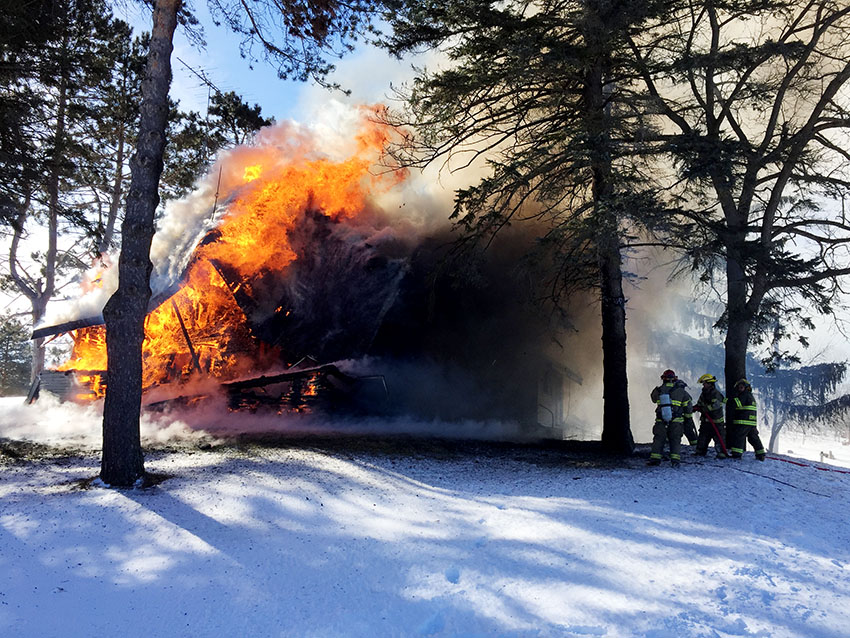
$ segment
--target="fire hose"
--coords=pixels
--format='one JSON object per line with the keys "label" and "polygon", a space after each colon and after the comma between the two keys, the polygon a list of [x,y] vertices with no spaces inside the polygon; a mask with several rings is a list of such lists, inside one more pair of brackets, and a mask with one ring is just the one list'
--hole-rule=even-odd
{"label": "fire hose", "polygon": [[798,466],[803,467],[811,467],[817,470],[823,471],[827,471],[845,474],[850,474],[850,471],[846,470],[842,470],[834,468],[826,468],[811,464],[794,461],[777,457],[769,456],[770,459],[775,460],[781,461]]}
{"label": "fire hose", "polygon": [[[845,474],[850,474],[850,471],[831,468],[819,467],[821,466],[794,461],[773,456],[765,456],[772,460],[776,460],[803,467],[812,467],[817,470],[835,472]],[[707,412],[703,412],[701,411],[713,428],[719,442],[724,453],[729,456],[725,443],[720,435],[719,430],[715,422]]]}
{"label": "fire hose", "polygon": [[725,443],[715,422],[712,418],[707,411],[701,411],[702,415],[706,418],[713,428],[724,454],[728,457],[730,455],[725,445]]}
{"label": "fire hose", "polygon": [[[826,468],[815,465],[780,458],[773,456],[765,456],[772,460],[776,460],[803,467],[812,467],[818,470],[835,472],[845,474],[850,474],[850,471],[831,468]],[[702,413],[712,426],[720,443],[724,453],[729,456],[727,449],[716,424],[707,412]]]}

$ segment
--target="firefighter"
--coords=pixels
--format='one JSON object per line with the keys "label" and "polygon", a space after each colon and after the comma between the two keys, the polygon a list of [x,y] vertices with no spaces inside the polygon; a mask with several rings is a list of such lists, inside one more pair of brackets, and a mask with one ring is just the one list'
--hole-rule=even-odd
{"label": "firefighter", "polygon": [[[689,445],[696,446],[698,442],[698,434],[695,426],[692,412],[690,413],[685,412],[683,415],[683,435],[687,438]],[[675,381],[675,385],[684,389],[688,387],[686,383],[682,380],[677,378]]]}
{"label": "firefighter", "polygon": [[724,407],[727,401],[724,395],[716,387],[716,379],[713,375],[706,373],[699,377],[698,382],[702,384],[702,391],[693,409],[701,414],[697,445],[695,451],[696,455],[703,456],[707,454],[709,442],[713,440],[717,459],[727,459],[724,443],[726,438]]}
{"label": "firefighter", "polygon": [[677,378],[675,373],[668,369],[663,372],[661,376],[662,384],[651,391],[651,399],[656,405],[656,418],[653,430],[653,440],[650,458],[647,464],[653,466],[660,465],[665,442],[669,442],[671,465],[679,468],[681,455],[681,441],[685,416],[692,418],[692,411],[691,397],[684,388],[684,384],[676,384]]}
{"label": "firefighter", "polygon": [[757,460],[764,461],[767,453],[757,431],[757,407],[751,385],[746,379],[742,377],[735,385],[736,394],[732,399],[732,423],[733,427],[728,439],[730,456],[735,459],[742,458],[747,441],[752,445]]}

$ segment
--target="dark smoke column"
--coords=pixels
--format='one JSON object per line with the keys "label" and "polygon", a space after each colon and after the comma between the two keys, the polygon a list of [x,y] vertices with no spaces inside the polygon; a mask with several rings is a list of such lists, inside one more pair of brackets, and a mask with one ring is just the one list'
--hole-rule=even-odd
{"label": "dark smoke column", "polygon": [[122,229],[122,242],[119,263],[119,287],[104,308],[107,337],[108,372],[103,423],[103,448],[100,478],[111,486],[131,486],[145,475],[140,438],[140,417],[142,386],[142,342],[144,338],[144,322],[151,293],[149,282],[152,265],[149,255],[154,229],[154,214],[159,201],[158,186],[163,164],[171,71],[170,58],[173,48],[173,36],[182,0],[157,0],[153,14],[153,25],[149,56],[142,91],[140,130],[136,153],[131,162],[131,182]]}

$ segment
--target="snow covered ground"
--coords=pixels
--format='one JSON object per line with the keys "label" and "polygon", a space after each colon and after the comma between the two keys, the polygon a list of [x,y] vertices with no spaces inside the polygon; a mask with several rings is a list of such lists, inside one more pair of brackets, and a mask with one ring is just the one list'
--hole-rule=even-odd
{"label": "snow covered ground", "polygon": [[789,457],[817,461],[844,468],[850,468],[850,447],[847,436],[792,432],[780,433],[777,451],[787,454]]}
{"label": "snow covered ground", "polygon": [[[685,456],[682,469],[645,467],[646,446],[637,457],[616,464],[563,446],[507,445],[408,437],[305,436],[291,441],[218,444],[210,438],[184,436],[181,443],[154,444],[154,431],[184,431],[182,424],[146,424],[149,440],[146,468],[162,481],[150,489],[119,491],[90,486],[99,464],[98,452],[81,441],[80,431],[97,426],[91,413],[58,407],[48,414],[55,446],[65,437],[78,451],[57,448],[30,450],[8,440],[37,439],[27,421],[34,415],[6,402],[0,404],[0,436],[7,440],[0,457],[0,635],[50,637],[117,636],[125,638],[249,636],[334,637],[703,637],[840,638],[850,635],[850,476],[837,459],[821,463],[783,454],[759,464],[751,456],[735,462]],[[803,442],[784,438],[780,449],[803,449]],[[808,436],[809,458],[825,449]],[[832,444],[834,456],[850,457],[838,440]]]}

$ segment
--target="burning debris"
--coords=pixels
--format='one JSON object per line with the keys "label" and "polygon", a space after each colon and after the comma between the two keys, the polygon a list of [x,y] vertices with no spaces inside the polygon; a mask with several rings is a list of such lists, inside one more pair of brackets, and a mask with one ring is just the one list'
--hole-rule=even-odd
{"label": "burning debris", "polygon": [[[443,418],[504,418],[561,429],[567,419],[570,386],[582,380],[563,363],[563,353],[552,347],[552,328],[535,319],[524,302],[528,287],[518,272],[495,259],[468,280],[439,276],[447,237],[411,238],[393,218],[374,204],[373,193],[394,186],[400,176],[388,173],[378,176],[369,173],[388,136],[374,125],[360,139],[360,152],[343,161],[304,158],[285,163],[273,152],[264,164],[255,148],[239,182],[231,187],[216,225],[196,242],[179,275],[153,294],[143,347],[145,402],[150,409],[202,400],[211,389],[196,390],[201,378],[226,395],[230,410],[400,412]],[[41,377],[45,390],[50,376],[73,374],[84,390],[68,390],[77,396],[102,397],[107,383],[105,329],[97,317],[80,318],[35,331],[35,338],[69,331],[74,343],[72,355],[59,371]]]}
{"label": "burning debris", "polygon": [[253,412],[261,408],[270,408],[281,412],[281,405],[294,412],[312,412],[317,409],[324,413],[333,413],[343,411],[347,413],[367,412],[374,413],[388,400],[388,394],[385,379],[381,376],[354,377],[343,372],[335,364],[306,368],[293,365],[294,370],[280,374],[221,384],[227,394],[229,410],[247,409]]}

